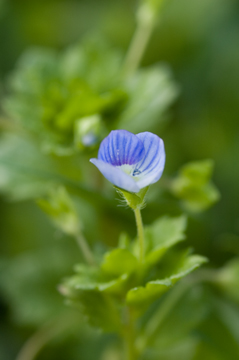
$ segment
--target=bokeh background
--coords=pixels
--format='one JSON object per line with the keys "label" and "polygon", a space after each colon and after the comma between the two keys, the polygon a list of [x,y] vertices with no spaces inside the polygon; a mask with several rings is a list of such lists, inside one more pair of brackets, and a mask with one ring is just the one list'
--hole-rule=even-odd
{"label": "bokeh background", "polygon": [[[239,267],[236,260],[239,255],[239,214],[238,210],[239,194],[238,188],[239,178],[238,156],[239,152],[239,127],[238,123],[239,109],[239,2],[235,0],[166,0],[142,61],[142,68],[161,62],[170,68],[177,94],[163,122],[155,126],[155,130],[165,141],[167,160],[164,179],[175,176],[182,165],[190,161],[208,159],[214,160],[213,180],[220,192],[221,198],[214,206],[204,212],[188,213],[189,219],[186,243],[198,253],[208,257],[212,269],[224,269],[233,263],[230,281],[224,290],[214,285],[206,285],[200,299],[190,303],[192,314],[201,314],[188,330],[198,338],[203,339],[188,359],[223,360],[239,359]],[[62,278],[72,273],[73,264],[80,260],[81,256],[73,239],[63,235],[55,229],[32,199],[13,200],[3,191],[0,201],[1,256],[0,261],[0,311],[1,315],[0,336],[0,359],[15,360],[24,343],[31,337],[34,346],[41,348],[37,360],[114,359],[114,355],[108,347],[114,340],[114,335],[103,335],[89,328],[76,310],[66,306],[56,287]],[[8,92],[7,81],[19,57],[29,48],[44,47],[62,51],[68,46],[81,41],[88,34],[104,37],[112,46],[125,54],[135,28],[135,11],[138,3],[133,0],[31,0],[0,0],[0,91],[3,99]],[[105,205],[88,203],[86,199],[78,202],[77,206],[82,216],[86,235],[92,245],[96,241],[109,246],[115,246],[119,232],[126,229],[133,237],[135,233],[133,214],[129,210],[117,209],[116,196],[112,193],[113,198]],[[174,202],[173,195],[160,193],[155,197],[158,188],[154,184],[148,206],[143,212],[144,223],[149,223],[162,214],[178,214],[182,208]],[[173,354],[161,354],[160,359],[187,359]],[[2,109],[1,120],[1,133],[5,131],[5,115]],[[170,320],[172,324],[180,320],[175,313]],[[5,181],[3,171],[0,175],[0,183]],[[61,166],[67,168],[67,160]]]}

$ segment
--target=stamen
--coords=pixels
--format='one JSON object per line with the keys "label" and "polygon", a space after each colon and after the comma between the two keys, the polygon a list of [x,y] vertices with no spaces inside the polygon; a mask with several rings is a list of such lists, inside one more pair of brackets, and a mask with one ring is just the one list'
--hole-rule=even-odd
{"label": "stamen", "polygon": [[132,176],[136,176],[141,174],[141,171],[137,169],[134,169],[132,173]]}

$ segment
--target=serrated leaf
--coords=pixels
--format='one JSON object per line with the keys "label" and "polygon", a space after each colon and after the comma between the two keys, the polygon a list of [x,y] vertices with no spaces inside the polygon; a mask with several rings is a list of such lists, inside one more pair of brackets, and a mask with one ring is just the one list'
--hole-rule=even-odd
{"label": "serrated leaf", "polygon": [[180,252],[178,256],[180,259],[177,269],[175,269],[170,273],[170,268],[168,271],[170,275],[163,279],[152,280],[147,283],[145,287],[138,287],[130,290],[127,294],[127,303],[132,306],[143,308],[158,298],[167,291],[178,281],[207,261],[204,257],[196,255],[188,256],[184,253],[180,256]]}
{"label": "serrated leaf", "polygon": [[118,308],[118,304],[114,296],[111,295],[120,294],[122,290],[125,292],[124,286],[128,278],[127,273],[115,279],[108,279],[104,277],[99,268],[94,268],[84,265],[78,265],[76,268],[77,274],[67,279],[60,285],[59,290],[71,303],[80,308],[82,312],[86,315],[91,325],[96,326],[106,331],[114,331],[118,332],[120,327],[120,312]]}
{"label": "serrated leaf", "polygon": [[157,281],[147,283],[145,287],[137,287],[130,290],[127,294],[127,303],[132,306],[142,306],[147,305],[152,301],[153,301],[159,297],[169,289],[169,288],[172,284],[170,280],[166,279],[164,280],[155,280]]}
{"label": "serrated leaf", "polygon": [[146,228],[145,232],[146,236],[146,240],[148,243],[148,250],[146,255],[145,262],[146,267],[151,266],[157,263],[168,249],[177,243],[185,239],[185,235],[184,232],[186,228],[187,223],[187,219],[184,215],[177,217],[170,217],[166,216],[161,218],[157,220],[150,226]]}
{"label": "serrated leaf", "polygon": [[[93,290],[86,290],[81,292],[80,301],[80,306],[82,310],[83,314],[85,314],[89,322],[93,326],[95,326],[100,328],[107,332],[119,332],[121,328],[120,313],[117,308],[115,304],[111,298],[105,294],[101,292]],[[74,299],[73,302],[74,305]]]}

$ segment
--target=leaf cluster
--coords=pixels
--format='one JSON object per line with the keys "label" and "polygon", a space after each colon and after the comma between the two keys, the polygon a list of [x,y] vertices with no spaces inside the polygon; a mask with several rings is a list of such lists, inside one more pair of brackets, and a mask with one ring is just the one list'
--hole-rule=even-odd
{"label": "leaf cluster", "polygon": [[119,247],[106,253],[98,267],[91,267],[79,265],[75,269],[76,274],[69,278],[65,279],[60,288],[62,293],[74,304],[80,307],[82,311],[87,317],[90,323],[106,331],[112,331],[120,333],[123,332],[125,308],[129,307],[136,318],[142,315],[145,311],[151,305],[165,293],[173,287],[175,283],[197,268],[207,260],[205,258],[197,255],[192,255],[190,250],[171,249],[185,238],[186,219],[183,215],[179,217],[162,217],[146,228],[146,249],[145,260],[142,265],[138,259],[138,246],[136,240],[130,241],[125,235],[120,238]]}

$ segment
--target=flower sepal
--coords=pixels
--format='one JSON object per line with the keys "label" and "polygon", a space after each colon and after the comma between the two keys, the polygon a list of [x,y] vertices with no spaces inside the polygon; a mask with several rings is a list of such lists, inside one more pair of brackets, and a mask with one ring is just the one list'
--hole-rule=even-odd
{"label": "flower sepal", "polygon": [[143,188],[137,193],[135,193],[129,192],[120,188],[116,186],[113,187],[116,189],[116,190],[121,196],[124,199],[128,206],[134,210],[138,209],[142,209],[145,205],[145,197],[147,192],[149,188],[149,186]]}

